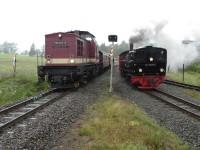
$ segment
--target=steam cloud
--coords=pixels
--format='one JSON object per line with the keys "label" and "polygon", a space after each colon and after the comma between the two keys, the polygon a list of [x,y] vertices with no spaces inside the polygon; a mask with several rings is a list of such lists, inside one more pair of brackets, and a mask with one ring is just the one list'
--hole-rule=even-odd
{"label": "steam cloud", "polygon": [[169,65],[171,70],[172,69],[176,71],[177,69],[182,67],[182,64],[188,65],[195,60],[198,56],[198,51],[196,47],[192,44],[185,44],[181,41],[176,40],[172,38],[173,37],[163,31],[163,29],[167,26],[168,22],[164,21],[157,24],[152,27],[145,27],[135,30],[134,34],[130,37],[129,42],[132,43],[133,43],[134,47],[135,48],[151,45],[159,47],[166,48],[168,53],[167,55],[168,67]]}

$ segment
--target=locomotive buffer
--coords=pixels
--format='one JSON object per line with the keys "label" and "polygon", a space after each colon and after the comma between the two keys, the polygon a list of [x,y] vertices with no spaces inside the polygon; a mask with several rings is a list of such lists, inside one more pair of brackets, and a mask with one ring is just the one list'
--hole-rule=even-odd
{"label": "locomotive buffer", "polygon": [[117,35],[109,35],[108,37],[108,41],[111,42],[112,42],[112,47],[110,53],[111,66],[110,81],[110,85],[109,92],[111,93],[113,89],[112,86],[112,80],[113,72],[114,58],[114,42],[117,42]]}

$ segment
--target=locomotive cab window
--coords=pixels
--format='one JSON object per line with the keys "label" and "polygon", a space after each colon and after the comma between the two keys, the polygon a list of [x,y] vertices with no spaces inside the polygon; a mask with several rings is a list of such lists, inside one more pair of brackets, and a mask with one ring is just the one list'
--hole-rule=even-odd
{"label": "locomotive cab window", "polygon": [[77,56],[83,56],[83,42],[79,40],[77,40]]}

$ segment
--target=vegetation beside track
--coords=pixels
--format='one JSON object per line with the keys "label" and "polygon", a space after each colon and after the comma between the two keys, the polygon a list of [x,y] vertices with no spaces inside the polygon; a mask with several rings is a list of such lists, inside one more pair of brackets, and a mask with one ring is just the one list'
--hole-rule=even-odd
{"label": "vegetation beside track", "polygon": [[198,91],[186,89],[184,92],[186,94],[198,100],[200,100],[200,93]]}
{"label": "vegetation beside track", "polygon": [[49,87],[47,83],[43,83],[41,84],[37,83],[37,73],[36,75],[37,67],[37,59],[36,57],[22,56],[17,56],[17,62],[16,75],[14,78],[13,72],[12,59],[13,55],[0,54],[0,105],[8,104],[17,101],[15,100],[23,99],[23,98],[35,95],[39,91],[48,89],[48,87]]}
{"label": "vegetation beside track", "polygon": [[[101,149],[126,150],[130,149],[145,150],[163,149],[178,150],[184,150],[189,149],[187,145],[177,138],[177,136],[165,129],[160,127],[151,119],[147,117],[145,113],[140,110],[136,105],[129,102],[122,100],[120,97],[113,96],[109,97],[104,97],[103,100],[98,101],[97,103],[89,107],[86,113],[86,117],[81,124],[81,128],[76,129],[82,141],[90,141],[86,144],[84,143],[83,149],[95,149],[99,150]],[[88,140],[83,139],[87,138]]]}
{"label": "vegetation beside track", "polygon": [[167,79],[173,80],[175,81],[182,82],[187,84],[191,84],[193,85],[200,86],[200,74],[198,72],[186,71],[184,77],[184,82],[183,81],[183,76],[181,72],[173,72],[167,73]]}
{"label": "vegetation beside track", "polygon": [[[184,77],[184,83],[200,86],[200,60],[198,60],[188,66],[186,67]],[[171,72],[167,73],[167,78],[173,80],[180,82],[183,82],[183,75],[181,70],[178,72]]]}
{"label": "vegetation beside track", "polygon": [[[167,75],[167,79],[168,79],[184,83],[193,85],[200,86],[200,61],[197,61],[187,67],[185,70],[184,77],[184,82],[183,80],[183,76],[182,72],[168,72]],[[200,100],[200,96],[199,92],[191,90],[185,90],[184,92],[185,94],[193,97]]]}

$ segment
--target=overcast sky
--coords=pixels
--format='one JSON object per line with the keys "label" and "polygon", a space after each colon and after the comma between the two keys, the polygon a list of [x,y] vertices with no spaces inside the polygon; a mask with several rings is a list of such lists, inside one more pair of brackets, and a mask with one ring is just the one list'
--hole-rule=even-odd
{"label": "overcast sky", "polygon": [[134,30],[142,26],[151,26],[159,22],[164,20],[168,22],[168,26],[165,30],[168,34],[176,39],[183,39],[189,37],[190,38],[198,32],[200,27],[200,2],[196,0],[133,0],[0,0],[0,44],[5,41],[18,43],[18,47],[21,51],[27,49],[29,50],[31,43],[35,43],[37,48],[41,48],[44,43],[44,35],[50,33],[62,31],[63,32],[71,30],[87,30],[95,35],[99,44],[104,43],[108,44],[107,39],[108,34],[117,34],[120,42],[123,40],[128,41],[129,37],[133,34]]}

